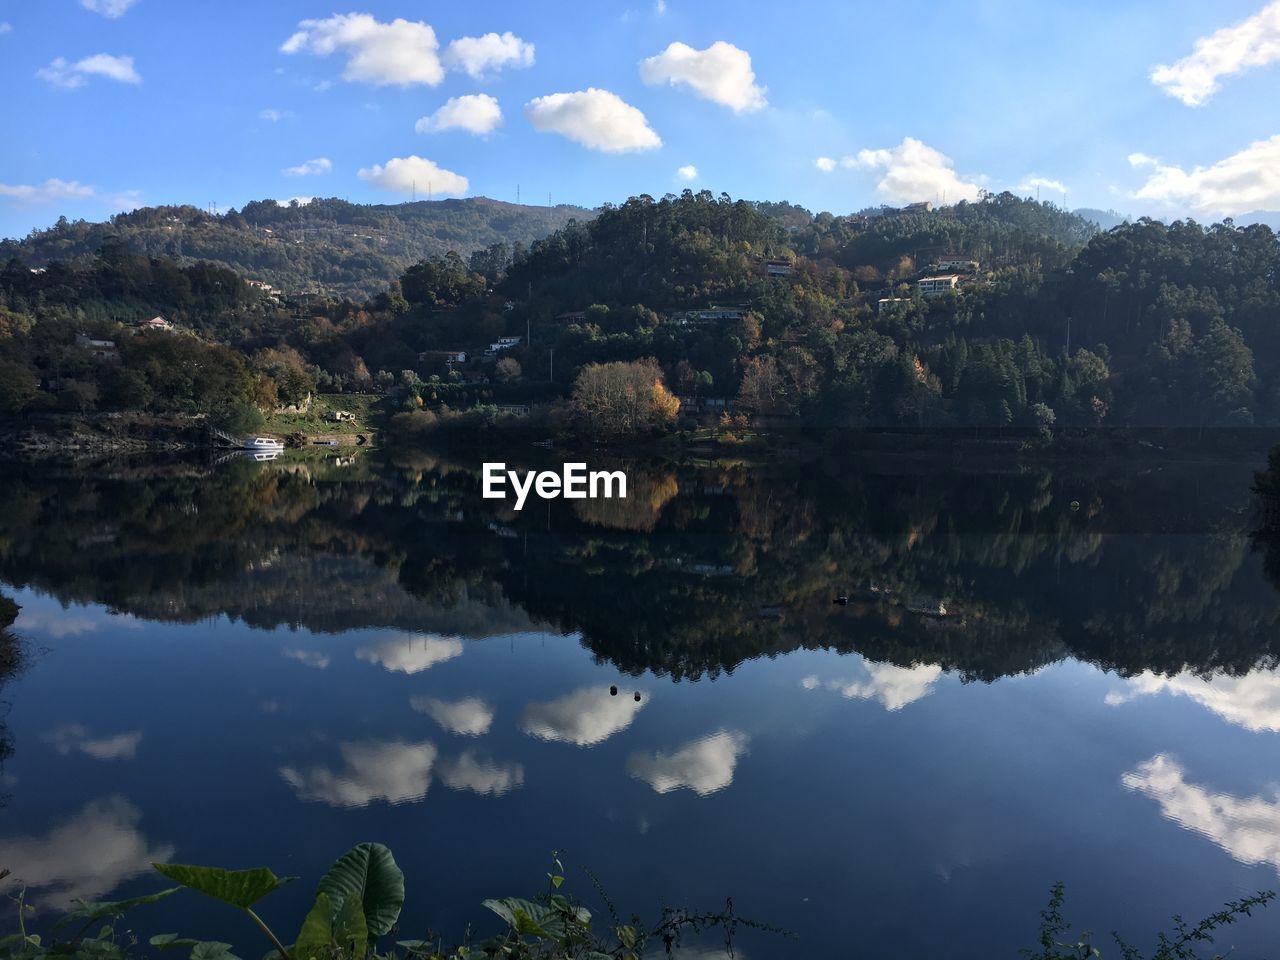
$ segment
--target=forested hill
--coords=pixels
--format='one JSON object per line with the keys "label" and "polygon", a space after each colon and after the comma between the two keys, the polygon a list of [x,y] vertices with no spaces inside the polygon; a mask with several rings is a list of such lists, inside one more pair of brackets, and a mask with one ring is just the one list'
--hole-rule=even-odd
{"label": "forested hill", "polygon": [[25,239],[0,241],[0,262],[16,257],[34,267],[94,256],[109,238],[121,238],[132,252],[185,262],[208,260],[288,292],[310,291],[362,301],[383,290],[415,262],[453,250],[465,256],[496,243],[526,246],[575,220],[590,220],[593,211],[570,205],[543,207],[518,205],[479,197],[387,205],[357,205],[338,199],[317,199],[305,204],[282,205],[272,200],[250,202],[243,208],[215,216],[192,206],[145,207],[101,223],[61,219],[51,229],[34,231]]}

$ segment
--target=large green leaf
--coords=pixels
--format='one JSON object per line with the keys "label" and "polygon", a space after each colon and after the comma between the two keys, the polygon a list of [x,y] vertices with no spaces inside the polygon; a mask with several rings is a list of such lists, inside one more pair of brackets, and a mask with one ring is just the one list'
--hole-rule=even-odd
{"label": "large green leaf", "polygon": [[156,902],[176,892],[182,888],[174,887],[156,893],[118,901],[88,901],[81,899],[75,900],[76,906],[54,924],[54,929],[60,929],[71,923],[87,924],[103,919],[120,917],[127,911],[139,906]]}
{"label": "large green leaf", "polygon": [[154,868],[168,878],[184,886],[226,903],[246,910],[267,895],[295,879],[297,877],[278,877],[269,869],[264,867],[232,871],[220,868],[178,864],[163,864],[155,863]]}
{"label": "large green leaf", "polygon": [[387,846],[376,843],[360,843],[337,860],[319,884],[319,891],[328,895],[336,918],[349,898],[354,898],[359,902],[369,937],[373,938],[388,933],[398,920],[405,897],[404,877]]}
{"label": "large green leaf", "polygon": [[487,899],[482,902],[483,906],[500,916],[517,934],[559,941],[566,935],[567,931],[563,917],[560,912],[547,905],[519,898],[505,898],[501,900]]}
{"label": "large green leaf", "polygon": [[303,924],[292,951],[293,960],[312,960],[327,953],[333,938],[333,910],[329,896],[321,891],[317,897]]}
{"label": "large green leaf", "polygon": [[363,957],[369,943],[369,932],[360,901],[355,896],[348,896],[339,911],[333,927],[333,938],[344,955],[348,956]]}

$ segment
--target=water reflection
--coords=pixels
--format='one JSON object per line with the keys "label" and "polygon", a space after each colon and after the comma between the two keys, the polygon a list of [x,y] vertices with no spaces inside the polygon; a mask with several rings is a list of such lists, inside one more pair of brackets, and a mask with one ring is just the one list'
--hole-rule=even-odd
{"label": "water reflection", "polygon": [[339,749],[344,765],[340,771],[321,766],[303,769],[287,766],[280,769],[280,775],[297,793],[300,799],[320,802],[337,807],[363,807],[379,799],[395,804],[420,800],[427,793],[438,751],[434,743],[395,741],[340,742]]}
{"label": "water reflection", "polygon": [[171,844],[152,845],[140,829],[141,811],[121,795],[113,795],[90,802],[79,812],[41,836],[0,838],[0,861],[11,869],[16,880],[38,891],[36,902],[57,909],[67,908],[77,899],[99,899],[130,878],[150,870],[153,862],[170,860],[176,850]]}
{"label": "water reflection", "polygon": [[326,669],[331,662],[329,654],[319,651],[296,648],[287,648],[282,651],[282,655],[309,667],[317,669]]}
{"label": "water reflection", "polygon": [[836,692],[847,699],[855,699],[879,702],[887,711],[894,712],[929,695],[944,671],[937,664],[927,664],[911,667],[903,667],[892,664],[878,663],[862,660],[861,671],[866,676],[822,681],[817,675],[806,676],[800,683],[807,690],[825,689]]}
{"label": "water reflection", "polygon": [[736,731],[721,730],[709,736],[692,741],[669,753],[659,751],[653,754],[634,753],[627,759],[627,771],[631,776],[646,782],[660,795],[681,788],[687,788],[703,797],[724,789],[732,783],[738,759],[747,751],[750,739],[746,734]]}
{"label": "water reflection", "polygon": [[1280,673],[1271,669],[1255,671],[1241,676],[1218,675],[1204,676],[1186,671],[1170,676],[1163,676],[1147,671],[1125,680],[1125,689],[1107,694],[1106,702],[1111,705],[1121,705],[1142,697],[1166,693],[1191,699],[1229,722],[1254,732],[1280,732]]}
{"label": "water reflection", "polygon": [[607,687],[592,687],[581,689],[549,702],[527,704],[520,720],[522,729],[528,734],[539,739],[569,743],[579,746],[593,746],[626,729],[645,705],[647,699],[636,700],[631,697],[612,695]]}
{"label": "water reflection", "polygon": [[95,759],[105,760],[116,759],[134,759],[143,736],[142,732],[135,730],[107,736],[93,736],[84,726],[77,724],[65,724],[51,731],[44,738],[58,753],[65,755],[75,752],[81,752]]}
{"label": "water reflection", "polygon": [[428,715],[447,731],[461,736],[478,737],[487,733],[494,720],[494,710],[481,699],[472,697],[450,702],[431,697],[412,697],[409,703],[414,710]]}
{"label": "water reflection", "polygon": [[464,649],[462,640],[456,637],[404,635],[388,638],[358,649],[356,655],[358,659],[379,665],[388,671],[409,674],[416,674],[461,655]]}
{"label": "water reflection", "polygon": [[499,763],[482,759],[471,749],[456,758],[443,760],[438,767],[442,782],[451,789],[464,790],[483,795],[501,796],[524,784],[524,767],[518,763]]}
{"label": "water reflection", "polygon": [[1280,870],[1280,796],[1269,799],[1257,796],[1243,798],[1224,793],[1216,793],[1203,786],[1189,782],[1181,764],[1169,755],[1158,754],[1124,775],[1122,785],[1156,801],[1164,817],[1211,840],[1239,862],[1246,864],[1268,864]]}

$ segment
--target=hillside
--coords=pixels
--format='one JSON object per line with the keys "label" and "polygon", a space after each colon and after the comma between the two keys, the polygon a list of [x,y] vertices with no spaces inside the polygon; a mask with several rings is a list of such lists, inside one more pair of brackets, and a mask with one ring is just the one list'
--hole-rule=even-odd
{"label": "hillside", "polygon": [[453,250],[465,256],[494,244],[526,246],[575,220],[589,220],[594,212],[575,206],[536,207],[512,204],[481,197],[386,205],[359,205],[336,199],[317,199],[305,205],[257,201],[215,216],[191,206],[148,207],[116,216],[104,224],[61,219],[51,229],[33,231],[26,239],[0,241],[0,261],[16,257],[34,267],[94,256],[109,238],[118,237],[134,252],[186,263],[205,259],[286,291],[307,290],[361,301],[383,290],[412,263]]}

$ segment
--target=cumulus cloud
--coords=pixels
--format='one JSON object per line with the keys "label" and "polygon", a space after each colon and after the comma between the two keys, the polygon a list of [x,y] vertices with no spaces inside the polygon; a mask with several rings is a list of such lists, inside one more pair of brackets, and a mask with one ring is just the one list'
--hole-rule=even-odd
{"label": "cumulus cloud", "polygon": [[815,165],[821,172],[831,172],[836,169],[837,163],[835,159],[827,156],[820,156],[815,161]]}
{"label": "cumulus cloud", "polygon": [[411,698],[410,705],[414,710],[428,715],[447,731],[464,736],[481,736],[487,733],[491,726],[494,718],[494,710],[479,698],[467,698],[453,702],[423,696]]}
{"label": "cumulus cloud", "polygon": [[138,0],[80,0],[81,6],[86,9],[112,19],[122,17]]}
{"label": "cumulus cloud", "polygon": [[462,37],[451,42],[444,53],[443,62],[450,69],[462,70],[474,79],[481,79],[486,73],[507,67],[524,68],[534,65],[535,47],[508,31],[500,35],[492,32],[476,37]]}
{"label": "cumulus cloud", "polygon": [[332,660],[327,653],[299,648],[287,648],[282,651],[282,655],[312,668],[319,669],[326,669]]}
{"label": "cumulus cloud", "polygon": [[1132,167],[1149,170],[1148,179],[1132,196],[1137,199],[1145,199],[1187,208],[1200,215],[1231,216],[1260,209],[1273,210],[1280,209],[1280,134],[1265,140],[1254,142],[1243,150],[1208,167],[1195,166],[1190,172],[1141,153],[1131,154],[1128,159]]}
{"label": "cumulus cloud", "polygon": [[[100,621],[89,616],[75,614],[58,608],[25,608],[19,613],[18,627],[24,632],[35,631],[56,638],[79,635],[96,631],[101,625]],[[51,179],[40,185],[12,185],[0,184],[0,198],[5,196],[31,203],[70,199],[81,199],[94,196],[95,188],[74,182]]]}
{"label": "cumulus cloud", "polygon": [[695,180],[698,176],[698,168],[694,165],[690,164],[679,167],[676,172],[677,177],[682,180],[689,181]]}
{"label": "cumulus cloud", "polygon": [[640,151],[659,148],[663,143],[650,126],[644,114],[611,92],[594,88],[583,91],[553,94],[533,99],[525,107],[526,114],[532,125],[540,132],[558,133],[591,149],[613,153]]}
{"label": "cumulus cloud", "polygon": [[285,176],[298,176],[319,175],[330,172],[333,166],[329,159],[321,157],[306,161],[296,166],[286,168],[282,171]]}
{"label": "cumulus cloud", "polygon": [[489,133],[502,123],[502,114],[500,105],[494,97],[484,94],[476,94],[452,97],[431,115],[418,120],[414,129],[419,133],[427,133],[458,129],[481,135]]}
{"label": "cumulus cloud", "polygon": [[1029,175],[1017,187],[1019,192],[1029,195],[1040,189],[1056,193],[1067,193],[1067,186],[1059,180],[1033,175]]}
{"label": "cumulus cloud", "polygon": [[122,83],[137,85],[143,81],[135,68],[132,56],[116,56],[100,53],[72,63],[61,57],[56,58],[50,64],[35,72],[37,78],[64,89],[76,89],[83,86],[91,76],[99,76]]}
{"label": "cumulus cloud", "polygon": [[528,734],[537,738],[586,746],[597,744],[628,727],[645,703],[628,696],[612,696],[606,687],[583,688],[551,702],[527,704],[521,718],[521,727]]}
{"label": "cumulus cloud", "polygon": [[887,663],[864,662],[860,668],[864,676],[823,682],[816,675],[802,679],[802,687],[811,690],[824,688],[838,693],[845,698],[879,702],[887,711],[894,712],[929,695],[943,671],[939,665],[925,664],[913,667],[902,667]]}
{"label": "cumulus cloud", "polygon": [[293,116],[292,111],[285,110],[281,110],[274,108],[263,108],[258,115],[259,119],[272,123],[276,123]]}
{"label": "cumulus cloud", "polygon": [[1126,788],[1140,793],[1157,802],[1164,817],[1212,841],[1238,861],[1245,864],[1268,864],[1280,870],[1280,799],[1269,800],[1259,796],[1243,798],[1223,793],[1215,793],[1202,786],[1188,782],[1183,767],[1169,755],[1159,754],[1123,775],[1122,782]]}
{"label": "cumulus cloud", "polygon": [[[370,645],[359,648],[356,653],[358,659],[380,665],[389,672],[415,674],[461,655],[463,651],[463,643],[459,638],[430,635],[403,634],[384,639]],[[363,178],[366,170],[359,173]]]}
{"label": "cumulus cloud", "polygon": [[914,138],[906,137],[898,146],[876,150],[864,149],[853,158],[843,158],[842,165],[883,172],[877,184],[877,192],[893,202],[906,203],[945,198],[945,202],[973,201],[978,198],[980,189],[977,183],[960,178],[955,171],[952,160],[937,150]]}
{"label": "cumulus cloud", "polygon": [[425,796],[431,782],[432,769],[437,757],[437,748],[430,742],[413,742],[388,741],[344,742],[338,747],[345,766],[339,772],[320,766],[304,770],[283,766],[279,771],[283,779],[294,788],[300,799],[321,802],[337,807],[363,807],[376,800],[384,800],[393,804],[418,800]]}
{"label": "cumulus cloud", "polygon": [[1188,698],[1230,722],[1253,732],[1280,732],[1280,673],[1274,670],[1259,670],[1241,677],[1217,676],[1207,679],[1186,671],[1169,678],[1147,671],[1126,681],[1126,691],[1107,694],[1106,702],[1111,705],[1119,705],[1141,697],[1167,693]]}
{"label": "cumulus cloud", "polygon": [[322,20],[305,20],[299,23],[299,28],[280,48],[284,54],[308,53],[325,57],[340,52],[347,57],[343,78],[348,81],[379,85],[438,85],[444,78],[444,69],[439,56],[439,44],[433,28],[426,23],[398,18],[388,23],[378,22],[370,13],[337,14]]}
{"label": "cumulus cloud", "polygon": [[754,112],[766,106],[765,89],[757,85],[749,53],[725,41],[718,41],[702,51],[680,42],[671,43],[662,53],[641,61],[640,74],[644,83],[651,85],[667,83],[674,87],[687,87],[700,97],[728,107],[737,113]]}
{"label": "cumulus cloud", "polygon": [[1219,88],[1221,79],[1239,74],[1251,68],[1263,67],[1280,59],[1280,0],[1274,0],[1257,13],[1237,24],[1220,30],[1195,42],[1192,53],[1171,65],[1159,65],[1151,71],[1150,79],[1168,94],[1189,106],[1199,106],[1208,101]]}
{"label": "cumulus cloud", "polygon": [[461,791],[465,790],[482,795],[501,796],[523,785],[524,779],[524,767],[519,764],[501,764],[478,759],[473,751],[468,750],[456,759],[442,761],[438,767],[440,779],[450,789]]}
{"label": "cumulus cloud", "polygon": [[163,844],[152,847],[139,829],[140,811],[122,796],[111,796],[88,803],[79,813],[42,836],[0,838],[0,863],[11,869],[15,880],[43,892],[41,902],[55,909],[68,909],[76,899],[97,900],[130,878],[151,870],[151,863],[170,861],[175,851],[171,845]]}
{"label": "cumulus cloud", "polygon": [[105,760],[112,759],[132,759],[136,756],[137,748],[143,737],[142,731],[130,731],[109,736],[95,737],[84,727],[78,724],[66,724],[49,732],[44,738],[60,754],[65,755],[75,752],[81,752],[95,759]]}
{"label": "cumulus cloud", "polygon": [[470,184],[466,177],[439,167],[434,162],[414,155],[404,158],[393,158],[385,164],[359,170],[357,176],[381,189],[406,195],[416,193],[437,196],[461,196],[466,194]]}
{"label": "cumulus cloud", "polygon": [[738,759],[746,751],[749,741],[748,735],[740,732],[721,730],[713,735],[690,742],[672,753],[658,752],[654,754],[634,753],[627,760],[627,770],[630,775],[646,782],[660,795],[682,787],[690,789],[702,797],[723,789],[731,784]]}

